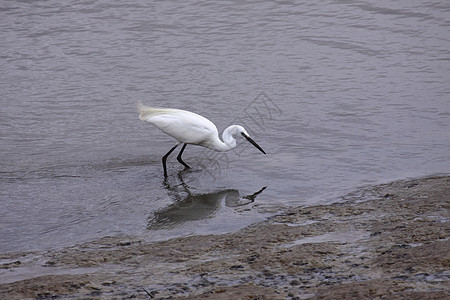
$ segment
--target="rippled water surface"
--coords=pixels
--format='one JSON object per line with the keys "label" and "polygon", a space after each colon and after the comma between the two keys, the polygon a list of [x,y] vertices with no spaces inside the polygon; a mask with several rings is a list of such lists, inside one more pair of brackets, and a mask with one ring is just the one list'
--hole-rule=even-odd
{"label": "rippled water surface", "polygon": [[[450,32],[450,4],[446,1],[320,1],[295,4],[288,1],[227,2],[177,1],[5,1],[0,6],[0,89],[1,93],[0,136],[0,251],[21,251],[66,246],[109,235],[129,234],[152,240],[194,234],[219,233],[235,230],[292,206],[321,204],[336,200],[339,195],[362,186],[396,179],[446,173],[450,170]],[[235,150],[224,154],[189,145],[183,157],[193,168],[184,172],[173,154],[168,160],[169,178],[164,182],[160,159],[176,142],[156,128],[138,120],[135,106],[140,99],[148,105],[186,109],[202,114],[215,122],[220,132],[233,122],[243,125],[266,151],[266,156],[243,140]]]}

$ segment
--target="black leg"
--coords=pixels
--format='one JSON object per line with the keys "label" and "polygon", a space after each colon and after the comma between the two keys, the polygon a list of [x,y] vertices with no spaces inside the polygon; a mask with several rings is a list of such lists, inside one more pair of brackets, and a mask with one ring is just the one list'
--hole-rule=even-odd
{"label": "black leg", "polygon": [[163,156],[162,160],[164,172],[164,177],[168,177],[167,176],[166,161],[168,156],[172,153],[179,144],[177,144],[172,148]]}
{"label": "black leg", "polygon": [[189,165],[186,164],[181,158],[181,156],[183,152],[187,145],[186,143],[185,143],[182,148],[177,157],[177,160],[187,168],[190,168]]}

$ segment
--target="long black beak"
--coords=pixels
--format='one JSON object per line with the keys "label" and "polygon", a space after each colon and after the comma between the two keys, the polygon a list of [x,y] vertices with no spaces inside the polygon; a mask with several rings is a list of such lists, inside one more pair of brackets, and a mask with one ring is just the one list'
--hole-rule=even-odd
{"label": "long black beak", "polygon": [[266,154],[264,150],[251,138],[249,136],[242,132],[241,135],[245,138],[253,145],[259,150],[263,153]]}

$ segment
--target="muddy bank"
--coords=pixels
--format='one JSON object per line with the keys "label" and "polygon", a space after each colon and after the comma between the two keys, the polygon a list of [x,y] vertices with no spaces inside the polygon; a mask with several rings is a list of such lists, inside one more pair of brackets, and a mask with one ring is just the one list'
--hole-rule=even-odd
{"label": "muddy bank", "polygon": [[344,196],[341,202],[330,205],[295,208],[232,234],[189,237],[154,243],[147,243],[134,237],[111,237],[65,249],[44,252],[0,254],[0,299],[46,298],[136,298],[259,299],[284,299],[373,298],[442,299],[450,293],[450,187],[450,176],[396,182],[369,188]]}

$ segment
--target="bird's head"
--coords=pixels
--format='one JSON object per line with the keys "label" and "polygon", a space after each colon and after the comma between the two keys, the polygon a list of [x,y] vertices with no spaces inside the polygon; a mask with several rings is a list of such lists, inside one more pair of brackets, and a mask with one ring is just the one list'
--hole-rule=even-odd
{"label": "bird's head", "polygon": [[253,140],[247,132],[242,126],[238,126],[238,132],[249,142],[253,145],[259,150],[263,153],[266,154],[264,150]]}

